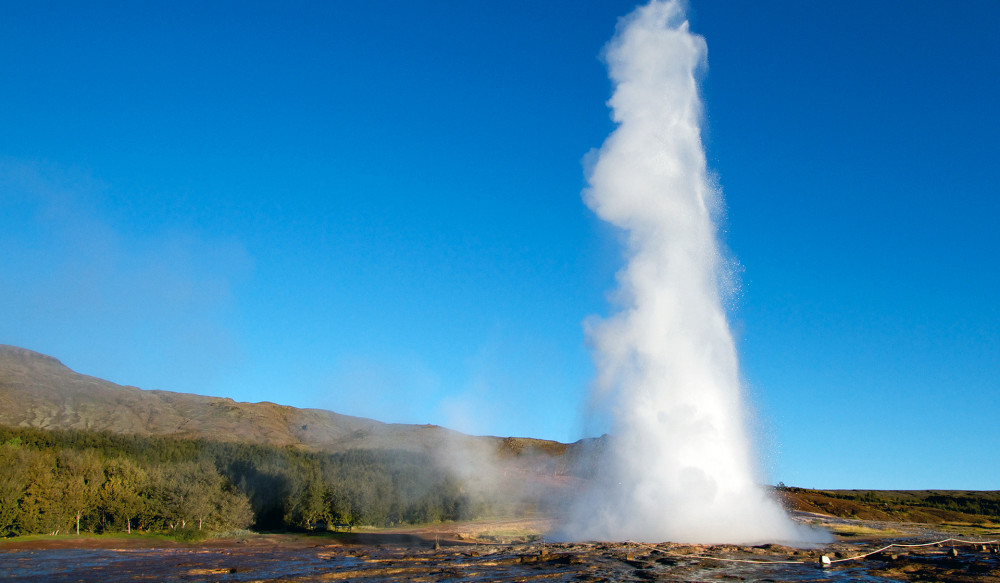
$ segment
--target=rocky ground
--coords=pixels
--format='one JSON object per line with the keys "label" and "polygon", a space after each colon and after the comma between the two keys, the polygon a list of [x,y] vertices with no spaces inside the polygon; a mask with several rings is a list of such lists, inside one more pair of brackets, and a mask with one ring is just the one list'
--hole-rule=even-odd
{"label": "rocky ground", "polygon": [[[921,547],[894,547],[863,558],[855,558],[893,543],[910,544],[962,537],[913,524],[865,522],[800,514],[797,520],[824,524],[838,533],[836,542],[813,548],[795,548],[772,544],[759,546],[620,543],[552,543],[532,533],[541,521],[485,522],[441,525],[434,528],[324,535],[259,535],[213,540],[195,545],[138,539],[94,538],[0,542],[0,580],[16,582],[240,581],[244,582],[393,581],[443,582],[614,581],[941,581],[1000,583],[1000,547],[996,544],[947,543]],[[989,536],[975,535],[977,541],[998,539],[1000,535]],[[831,560],[830,566],[823,566],[823,555]]]}

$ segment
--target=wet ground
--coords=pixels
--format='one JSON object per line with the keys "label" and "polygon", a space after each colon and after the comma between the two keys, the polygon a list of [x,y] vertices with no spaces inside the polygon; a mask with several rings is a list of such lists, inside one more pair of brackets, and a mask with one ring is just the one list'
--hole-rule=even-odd
{"label": "wet ground", "polygon": [[[347,581],[485,582],[716,581],[782,581],[867,582],[912,581],[1000,582],[1000,555],[997,545],[953,544],[902,549],[897,547],[860,560],[846,560],[895,542],[910,543],[936,540],[925,533],[888,539],[841,541],[811,549],[798,549],[776,545],[748,546],[621,543],[573,543],[485,544],[408,534],[371,534],[336,537],[289,535],[259,535],[238,539],[217,540],[193,546],[166,542],[107,540],[0,543],[0,582],[139,582],[143,581],[292,582]],[[821,565],[824,554],[834,562],[828,568]]]}

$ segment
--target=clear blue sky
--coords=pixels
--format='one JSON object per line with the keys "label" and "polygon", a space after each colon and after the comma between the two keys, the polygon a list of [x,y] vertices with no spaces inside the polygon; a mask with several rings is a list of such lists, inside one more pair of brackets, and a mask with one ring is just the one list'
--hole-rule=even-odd
{"label": "clear blue sky", "polygon": [[[8,2],[0,15],[0,341],[53,355],[80,372],[142,387],[323,408],[395,422],[443,424],[476,434],[523,435],[570,441],[586,434],[581,419],[592,370],[581,323],[588,315],[605,314],[620,259],[616,236],[584,207],[582,157],[613,129],[605,103],[611,90],[599,52],[632,2]],[[1000,113],[1000,4],[996,1],[692,2],[688,18],[710,47],[705,89],[708,158],[728,201],[722,235],[742,267],[742,288],[730,312],[770,479],[806,487],[1000,489],[1000,263]]]}

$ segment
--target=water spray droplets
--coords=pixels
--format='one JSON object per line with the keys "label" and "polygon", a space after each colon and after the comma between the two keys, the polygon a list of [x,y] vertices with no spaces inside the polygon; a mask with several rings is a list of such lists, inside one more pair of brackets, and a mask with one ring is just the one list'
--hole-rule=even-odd
{"label": "water spray droplets", "polygon": [[691,33],[679,2],[652,1],[622,20],[605,53],[615,91],[609,103],[618,126],[604,143],[587,179],[586,203],[600,218],[624,230],[627,236],[627,263],[618,275],[619,313],[587,326],[596,362],[595,400],[611,414],[611,435],[598,463],[599,473],[566,522],[563,537],[579,539],[703,542],[805,541],[816,536],[794,524],[757,483],[753,452],[745,426],[736,354],[722,301],[720,282],[726,280],[711,210],[718,208],[720,195],[708,178],[700,128],[702,109],[696,81],[697,69],[706,62],[706,42]]}

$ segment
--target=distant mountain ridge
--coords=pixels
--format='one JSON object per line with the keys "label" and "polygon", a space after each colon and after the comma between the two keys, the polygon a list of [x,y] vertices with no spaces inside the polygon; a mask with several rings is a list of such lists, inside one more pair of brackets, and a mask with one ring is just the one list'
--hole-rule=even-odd
{"label": "distant mountain ridge", "polygon": [[434,425],[393,424],[316,409],[303,409],[266,402],[256,403],[237,402],[231,399],[124,386],[73,371],[53,357],[15,346],[0,345],[0,424],[47,429],[77,429],[132,434],[258,442],[281,446],[294,446],[323,451],[342,451],[350,449],[400,449],[413,451],[436,452],[452,447],[485,448],[496,453],[519,456],[524,452],[560,457],[572,446],[552,441],[521,438],[476,437]]}

